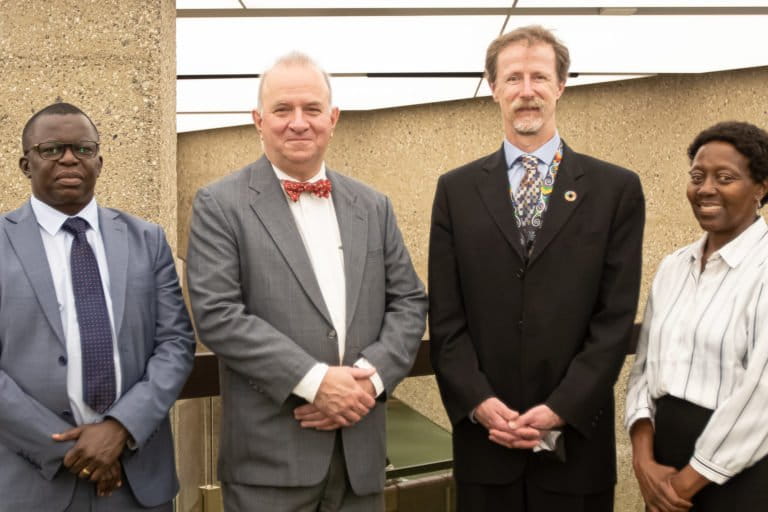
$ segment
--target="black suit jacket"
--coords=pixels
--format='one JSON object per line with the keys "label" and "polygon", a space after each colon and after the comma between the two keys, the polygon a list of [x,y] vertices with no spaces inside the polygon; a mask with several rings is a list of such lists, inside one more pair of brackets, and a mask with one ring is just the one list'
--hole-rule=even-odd
{"label": "black suit jacket", "polygon": [[[524,476],[551,490],[572,493],[596,493],[615,484],[615,454],[613,388],[625,355],[635,315],[640,281],[645,199],[636,173],[573,151],[566,144],[555,186],[531,255],[527,258],[519,240],[510,196],[504,149],[447,173],[439,179],[433,207],[429,255],[430,324],[431,356],[443,400],[453,425],[455,475],[458,481],[502,485]],[[489,441],[486,428],[469,420],[468,414],[485,399],[494,395],[519,413],[544,402],[564,419],[565,463],[546,453],[507,449]]]}

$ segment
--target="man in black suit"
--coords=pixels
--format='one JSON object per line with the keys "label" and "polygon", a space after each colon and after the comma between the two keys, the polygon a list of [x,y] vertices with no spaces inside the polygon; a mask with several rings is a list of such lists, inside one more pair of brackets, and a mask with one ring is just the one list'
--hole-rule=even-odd
{"label": "man in black suit", "polygon": [[503,35],[490,44],[486,58],[486,77],[502,115],[506,140],[498,151],[440,176],[434,201],[430,239],[429,270],[431,357],[445,406],[452,422],[459,511],[612,511],[616,477],[613,388],[627,348],[635,314],[640,280],[644,198],[638,177],[630,171],[573,151],[561,141],[556,128],[555,105],[563,92],[569,64],[568,49],[544,28],[532,25]]}

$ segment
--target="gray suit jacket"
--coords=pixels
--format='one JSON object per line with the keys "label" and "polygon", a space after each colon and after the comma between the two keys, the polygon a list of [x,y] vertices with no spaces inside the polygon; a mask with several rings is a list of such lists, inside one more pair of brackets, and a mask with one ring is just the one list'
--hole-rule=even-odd
{"label": "gray suit jacket", "polygon": [[[220,360],[223,409],[219,474],[222,481],[267,486],[306,486],[320,483],[329,465],[336,433],[302,429],[292,415],[293,409],[305,402],[291,392],[316,361],[339,365],[337,338],[309,259],[282,189],[266,156],[239,171],[199,191],[194,203],[187,268],[188,284],[196,326],[202,342],[216,352]],[[424,330],[426,301],[424,289],[414,270],[397,226],[390,201],[383,195],[350,178],[328,171],[344,252],[347,306],[347,337],[343,364],[351,365],[362,355],[376,367],[388,394],[410,370]],[[385,460],[385,407],[381,400],[362,421],[341,433],[352,488],[358,495],[379,492],[383,487]]]}
{"label": "gray suit jacket", "polygon": [[[54,287],[38,225],[28,201],[20,208],[0,218],[0,412],[0,509],[62,511],[70,502],[76,478],[62,466],[62,457],[73,446],[73,442],[56,443],[50,435],[74,427],[66,386],[66,346]],[[171,251],[159,226],[111,209],[99,208],[99,220],[109,269],[116,336],[120,352],[123,394],[106,414],[120,421],[132,435],[138,446],[135,451],[127,450],[121,457],[127,482],[139,502],[148,507],[169,501],[178,491],[168,413],[192,367],[194,337],[181,293]]]}

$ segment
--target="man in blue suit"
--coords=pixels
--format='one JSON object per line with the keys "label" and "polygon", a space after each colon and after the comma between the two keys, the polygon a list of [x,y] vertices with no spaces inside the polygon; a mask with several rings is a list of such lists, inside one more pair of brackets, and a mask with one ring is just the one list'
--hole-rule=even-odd
{"label": "man in blue suit", "polygon": [[74,105],[59,103],[48,106],[31,117],[22,134],[21,170],[31,183],[32,197],[24,205],[0,218],[0,480],[0,509],[12,511],[170,511],[178,488],[168,414],[192,366],[194,339],[170,249],[160,227],[118,211],[98,206],[93,192],[102,167],[97,129],[88,116]]}

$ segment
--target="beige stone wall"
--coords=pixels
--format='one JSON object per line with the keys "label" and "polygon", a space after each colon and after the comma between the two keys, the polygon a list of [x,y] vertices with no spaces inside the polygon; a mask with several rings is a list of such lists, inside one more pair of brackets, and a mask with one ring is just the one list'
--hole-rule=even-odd
{"label": "beige stone wall", "polygon": [[[633,169],[640,175],[646,193],[647,207],[641,311],[655,269],[664,255],[698,237],[699,231],[686,202],[684,192],[688,164],[684,150],[697,132],[718,121],[729,119],[745,120],[768,128],[768,115],[764,100],[768,92],[768,68],[755,69],[695,76],[660,77],[567,89],[558,108],[558,123],[561,134],[573,148]],[[437,177],[445,171],[497,149],[502,139],[501,124],[496,105],[487,98],[369,112],[343,112],[327,159],[330,167],[371,184],[392,198],[403,234],[421,278],[426,280],[427,247],[431,202]],[[179,230],[180,247],[185,247],[189,208],[196,188],[253,160],[261,153],[254,127],[240,127],[179,135],[178,147],[180,223]],[[397,395],[442,425],[448,426],[432,378],[408,379],[399,389]],[[642,511],[642,503],[629,467],[631,454],[626,434],[617,426],[620,471],[617,501],[617,512]],[[617,388],[619,418],[626,385],[626,366]]]}
{"label": "beige stone wall", "polygon": [[0,176],[0,211],[16,208],[29,195],[29,185],[17,168],[22,127],[32,113],[55,101],[65,101],[77,105],[90,115],[100,131],[105,165],[97,186],[97,197],[101,204],[117,207],[164,225],[174,248],[176,231],[175,100],[175,3],[171,0],[152,2],[130,0],[31,2],[23,0],[0,0],[0,164],[5,171]]}

